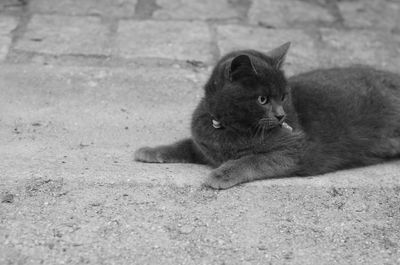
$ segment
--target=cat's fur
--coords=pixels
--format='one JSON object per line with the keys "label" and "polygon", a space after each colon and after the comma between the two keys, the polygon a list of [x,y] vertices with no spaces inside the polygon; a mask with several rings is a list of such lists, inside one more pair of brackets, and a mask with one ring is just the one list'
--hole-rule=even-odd
{"label": "cat's fur", "polygon": [[[154,147],[145,147],[136,151],[135,160],[146,162],[167,163],[171,162],[208,164],[214,168],[204,184],[214,188],[223,189],[245,182],[276,177],[316,175],[341,169],[375,164],[389,159],[400,157],[400,76],[395,74],[366,67],[353,67],[315,70],[286,79],[281,69],[289,44],[287,43],[266,54],[251,50],[246,50],[229,53],[218,62],[205,86],[205,95],[194,112],[192,120],[192,137],[170,145]],[[286,113],[284,121],[291,127],[284,126],[282,116]],[[268,96],[269,103],[261,105]],[[221,126],[213,128],[213,121]]]}

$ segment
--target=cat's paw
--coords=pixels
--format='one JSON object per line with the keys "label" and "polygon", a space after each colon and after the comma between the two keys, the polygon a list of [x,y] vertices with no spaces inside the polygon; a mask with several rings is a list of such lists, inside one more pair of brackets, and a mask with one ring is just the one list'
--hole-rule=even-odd
{"label": "cat's paw", "polygon": [[237,172],[232,171],[232,170],[233,169],[222,166],[221,167],[216,169],[212,171],[206,180],[204,184],[206,186],[216,189],[227,189],[244,182],[240,176]]}
{"label": "cat's paw", "polygon": [[134,160],[137,161],[151,163],[164,163],[166,162],[161,152],[155,148],[147,147],[143,147],[135,151],[134,156]]}

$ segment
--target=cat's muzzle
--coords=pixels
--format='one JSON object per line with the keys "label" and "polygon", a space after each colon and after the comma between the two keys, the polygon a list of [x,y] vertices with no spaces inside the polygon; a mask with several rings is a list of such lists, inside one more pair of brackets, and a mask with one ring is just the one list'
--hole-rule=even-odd
{"label": "cat's muzzle", "polygon": [[271,129],[280,125],[279,121],[278,120],[274,118],[275,119],[269,118],[263,118],[261,119],[260,119],[258,123],[268,129]]}

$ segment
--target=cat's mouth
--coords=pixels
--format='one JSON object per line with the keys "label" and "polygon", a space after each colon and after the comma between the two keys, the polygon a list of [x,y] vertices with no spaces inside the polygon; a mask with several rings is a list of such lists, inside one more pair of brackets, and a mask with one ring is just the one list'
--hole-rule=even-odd
{"label": "cat's mouth", "polygon": [[267,118],[263,118],[261,119],[260,119],[257,125],[257,132],[258,134],[261,130],[261,134],[262,134],[266,131],[272,130],[273,128],[277,128],[277,127],[286,129],[290,131],[293,131],[293,128],[287,123],[286,123],[283,118],[280,122],[276,119]]}
{"label": "cat's mouth", "polygon": [[264,139],[264,137],[266,134],[267,133],[274,128],[278,127],[279,126],[279,122],[275,119],[265,118],[263,118],[259,120],[256,126],[255,134],[257,137],[257,135],[261,137],[261,139]]}

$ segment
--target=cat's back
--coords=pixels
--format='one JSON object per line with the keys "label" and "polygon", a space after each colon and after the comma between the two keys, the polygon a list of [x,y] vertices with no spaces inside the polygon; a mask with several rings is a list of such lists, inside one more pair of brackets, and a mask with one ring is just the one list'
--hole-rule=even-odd
{"label": "cat's back", "polygon": [[339,168],[373,164],[389,157],[396,157],[400,155],[400,76],[396,74],[365,67],[349,67],[346,68],[322,69],[294,76],[289,81],[293,106],[298,118],[299,125],[310,140],[307,154],[304,159],[306,166],[305,174],[317,174]]}
{"label": "cat's back", "polygon": [[400,108],[400,75],[367,67],[349,67],[345,68],[320,69],[288,78],[291,87],[292,103],[301,116],[311,116],[318,117],[320,113],[330,113],[334,116],[339,114],[341,119],[352,118],[356,118],[362,115],[374,112],[382,113],[389,108]]}
{"label": "cat's back", "polygon": [[[386,71],[378,70],[365,66],[359,66],[355,67],[337,68],[315,70],[310,72],[300,74],[289,78],[289,83],[293,90],[293,95],[297,98],[306,97],[316,95],[324,97],[324,99],[335,98],[339,98],[346,101],[342,96],[346,95],[349,96],[361,96],[376,92],[384,94],[388,94],[399,95],[400,91],[400,75]],[[353,100],[353,99],[347,97],[347,100]]]}
{"label": "cat's back", "polygon": [[298,115],[299,121],[302,127],[311,134],[330,135],[342,136],[343,134],[348,135],[352,131],[361,132],[364,130],[374,129],[378,130],[390,127],[400,130],[400,76],[394,73],[374,69],[367,67],[349,67],[345,68],[320,69],[288,78],[291,89],[292,103]]}

